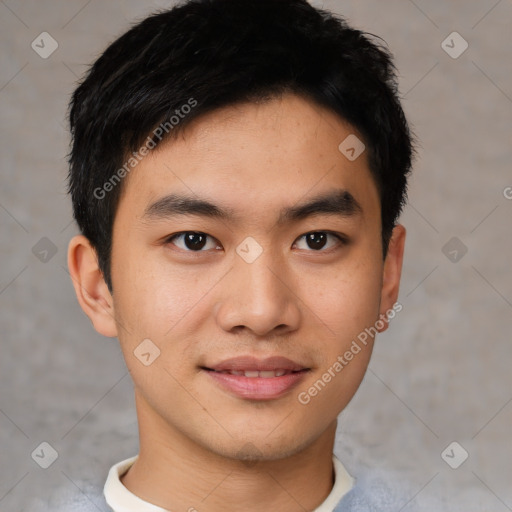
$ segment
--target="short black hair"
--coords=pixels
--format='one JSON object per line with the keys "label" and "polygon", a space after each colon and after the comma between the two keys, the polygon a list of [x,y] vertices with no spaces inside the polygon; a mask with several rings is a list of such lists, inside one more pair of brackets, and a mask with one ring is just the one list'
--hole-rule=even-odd
{"label": "short black hair", "polygon": [[170,9],[151,14],[112,43],[89,69],[72,96],[69,107],[71,138],[69,185],[75,221],[96,251],[99,267],[112,293],[110,266],[113,224],[122,186],[121,180],[141,158],[141,152],[177,135],[194,119],[215,109],[244,102],[261,102],[289,93],[295,93],[337,114],[355,128],[363,138],[371,172],[380,194],[383,254],[385,258],[392,231],[406,201],[407,181],[415,151],[415,138],[408,124],[400,103],[396,70],[391,52],[376,40],[378,36],[352,28],[342,16],[312,6],[305,0],[187,0]]}

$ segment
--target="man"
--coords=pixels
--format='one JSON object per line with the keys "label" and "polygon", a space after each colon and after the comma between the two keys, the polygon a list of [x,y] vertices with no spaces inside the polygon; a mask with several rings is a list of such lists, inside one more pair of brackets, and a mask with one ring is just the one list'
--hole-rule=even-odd
{"label": "man", "polygon": [[70,157],[70,186],[75,216],[82,234],[71,239],[67,261],[79,303],[100,334],[118,338],[134,383],[140,440],[140,453],[112,467],[105,485],[105,500],[114,511],[300,511],[371,510],[378,498],[378,510],[386,510],[386,497],[360,485],[333,454],[337,417],[353,397],[366,371],[376,333],[384,331],[396,311],[406,229],[396,222],[406,199],[406,185],[414,150],[413,139],[399,101],[391,54],[340,18],[300,0],[193,0],[148,17],[106,48],[75,92],[69,110],[73,141]]}

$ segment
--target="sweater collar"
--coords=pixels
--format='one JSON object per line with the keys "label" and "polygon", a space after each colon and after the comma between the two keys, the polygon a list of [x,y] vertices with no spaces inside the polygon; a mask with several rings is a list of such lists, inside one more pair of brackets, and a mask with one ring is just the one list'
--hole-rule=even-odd
{"label": "sweater collar", "polygon": [[[134,456],[118,463],[111,467],[104,488],[104,494],[107,504],[112,508],[113,512],[171,512],[167,510],[145,501],[129,491],[122,483],[120,479],[128,470],[136,460],[138,456]],[[338,458],[333,453],[334,484],[330,493],[321,505],[312,512],[332,512],[340,501],[350,490],[353,487],[354,481]]]}

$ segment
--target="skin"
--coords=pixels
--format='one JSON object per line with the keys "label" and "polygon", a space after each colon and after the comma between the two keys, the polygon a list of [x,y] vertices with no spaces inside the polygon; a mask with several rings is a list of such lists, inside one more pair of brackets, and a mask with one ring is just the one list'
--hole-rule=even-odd
{"label": "skin", "polygon": [[[99,270],[94,250],[85,236],[74,236],[69,245],[68,262],[79,303],[100,334],[118,338],[134,383],[140,436],[140,456],[122,480],[126,487],[144,500],[174,511],[196,510],[211,512],[231,510],[263,511],[271,508],[286,512],[312,510],[326,498],[332,487],[332,456],[337,417],[354,395],[366,371],[372,348],[372,340],[305,406],[296,397],[315,383],[366,327],[373,326],[397,301],[405,239],[405,227],[395,226],[386,259],[382,260],[380,202],[365,153],[351,162],[337,148],[347,136],[358,132],[336,115],[300,97],[290,94],[261,104],[246,104],[217,110],[192,122],[177,139],[161,145],[138,164],[125,181],[113,228],[112,271],[113,295],[108,289]],[[239,355],[284,356],[310,368],[299,385],[276,400],[257,401],[234,396],[222,389],[199,367]],[[324,192],[346,188],[363,208],[359,215],[343,216],[317,214],[294,223],[276,224],[279,211]],[[199,197],[235,211],[231,221],[191,215],[149,219],[143,215],[150,204],[171,192]],[[169,236],[188,230],[210,235],[200,253],[187,248],[182,237],[169,240]],[[148,337],[160,350],[160,356],[147,367],[133,354],[138,345]],[[264,250],[254,262],[248,263],[235,252],[238,245],[250,235]],[[349,238],[345,245],[329,234],[324,247],[317,249],[306,242],[304,234],[329,231]]]}

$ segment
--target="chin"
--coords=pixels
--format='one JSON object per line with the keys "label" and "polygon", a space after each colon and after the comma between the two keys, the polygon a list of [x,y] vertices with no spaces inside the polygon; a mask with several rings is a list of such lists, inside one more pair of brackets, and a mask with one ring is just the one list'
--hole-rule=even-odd
{"label": "chin", "polygon": [[274,461],[288,458],[299,453],[315,442],[315,437],[305,439],[299,438],[291,433],[286,437],[275,438],[269,441],[268,435],[251,435],[244,432],[241,439],[233,440],[229,445],[221,444],[207,447],[212,451],[221,456],[226,458],[243,462],[247,465],[251,466],[259,462],[263,462]]}

